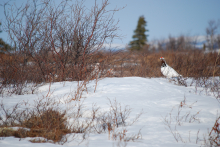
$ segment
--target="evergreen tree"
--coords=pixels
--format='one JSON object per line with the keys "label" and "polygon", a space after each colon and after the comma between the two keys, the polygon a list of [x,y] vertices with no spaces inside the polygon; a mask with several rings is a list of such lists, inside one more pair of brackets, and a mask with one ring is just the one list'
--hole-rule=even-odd
{"label": "evergreen tree", "polygon": [[[1,37],[0,39],[0,53],[5,53],[5,51],[8,51],[12,49],[10,46],[10,44],[9,46],[6,42],[5,43]],[[2,32],[0,29],[0,34]],[[1,27],[1,23],[0,21],[0,25]]]}
{"label": "evergreen tree", "polygon": [[133,41],[130,42],[129,45],[130,50],[138,50],[138,51],[142,49],[145,44],[146,46],[147,40],[147,36],[149,36],[144,33],[148,31],[145,27],[146,27],[146,23],[147,23],[145,20],[144,16],[140,16],[139,18],[137,27],[132,38],[133,38]]}

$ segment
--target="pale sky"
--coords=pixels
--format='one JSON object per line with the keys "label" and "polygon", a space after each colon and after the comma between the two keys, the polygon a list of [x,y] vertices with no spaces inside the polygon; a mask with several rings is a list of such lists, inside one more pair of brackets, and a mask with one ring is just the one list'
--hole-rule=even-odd
{"label": "pale sky", "polygon": [[[125,36],[122,40],[116,40],[112,43],[123,44],[128,44],[132,39],[133,31],[135,30],[139,16],[143,15],[147,23],[146,28],[150,31],[146,34],[149,35],[148,40],[151,41],[155,39],[166,39],[169,35],[176,36],[182,35],[193,36],[197,36],[206,35],[205,30],[208,25],[208,21],[212,20],[216,20],[220,19],[220,0],[109,0],[110,4],[107,8],[112,9],[116,7],[120,7],[127,6],[122,10],[115,14],[115,19],[120,21],[119,24],[120,29],[119,33]],[[94,4],[95,0],[86,0],[85,5],[89,8]],[[0,7],[0,21],[4,21],[4,17],[2,7]],[[7,39],[7,34],[3,32],[4,33],[0,33],[0,38]],[[17,0],[16,3],[19,3],[26,0]],[[0,0],[1,5],[6,0]],[[97,0],[98,4],[102,0]],[[218,32],[220,34],[220,26]]]}

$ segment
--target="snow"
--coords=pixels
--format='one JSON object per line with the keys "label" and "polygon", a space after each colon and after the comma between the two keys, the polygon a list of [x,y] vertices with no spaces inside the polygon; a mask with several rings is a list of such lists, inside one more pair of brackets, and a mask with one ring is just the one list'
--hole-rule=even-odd
{"label": "snow", "polygon": [[[163,78],[152,78],[130,77],[126,77],[122,78],[105,78],[99,81],[95,92],[94,92],[96,81],[91,81],[87,86],[87,90],[83,94],[83,101],[81,101],[86,109],[89,111],[95,103],[103,111],[109,111],[109,100],[112,101],[116,100],[119,103],[124,107],[127,105],[132,108],[129,120],[131,120],[142,111],[142,114],[137,122],[132,125],[127,127],[127,137],[138,133],[141,128],[141,132],[142,138],[134,142],[131,141],[126,143],[117,141],[109,140],[108,137],[108,133],[97,134],[93,133],[90,134],[88,139],[80,144],[74,140],[70,140],[62,146],[74,146],[78,145],[80,146],[99,147],[126,146],[145,147],[143,146],[152,147],[181,147],[185,146],[190,147],[196,147],[201,145],[202,141],[201,141],[196,144],[197,132],[199,131],[198,138],[203,139],[203,136],[208,134],[208,128],[209,130],[213,127],[220,105],[214,97],[210,95],[206,95],[202,91],[198,94],[193,86],[189,87],[179,86],[172,83],[167,79]],[[75,92],[78,82],[59,82],[51,84],[50,90],[51,97],[62,102],[66,108],[65,99]],[[47,95],[49,88],[49,84],[39,87],[37,94],[16,95],[0,98],[6,106],[11,107],[18,102],[27,101],[31,104],[41,96],[43,95]],[[20,146],[33,147],[37,146],[46,147],[52,147],[59,146],[61,145],[49,143],[32,143],[28,141],[30,138],[21,139],[13,137],[6,137],[0,140],[0,146],[9,147]],[[183,142],[179,138],[177,142],[167,127],[164,121],[166,118],[170,124],[171,128],[175,133],[175,126],[179,134],[181,135]],[[190,116],[179,122],[182,124],[176,126],[179,112],[181,117],[187,114],[191,116],[198,113],[195,117],[199,120],[190,123]],[[182,101],[183,107],[178,107]],[[172,120],[169,119],[171,115]]]}

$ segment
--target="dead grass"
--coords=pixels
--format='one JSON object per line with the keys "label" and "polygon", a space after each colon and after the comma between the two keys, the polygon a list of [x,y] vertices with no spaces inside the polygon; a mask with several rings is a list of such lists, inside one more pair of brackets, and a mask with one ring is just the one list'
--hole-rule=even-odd
{"label": "dead grass", "polygon": [[[162,55],[166,60],[167,64],[168,64],[172,67],[179,73],[185,77],[209,77],[213,75],[213,70],[216,63],[216,65],[220,65],[220,60],[216,61],[217,55],[218,57],[217,53],[204,53],[203,51],[197,50],[193,50],[189,51],[163,51],[154,53],[136,52],[132,52],[128,54],[121,64],[117,64],[117,68],[114,68],[115,72],[116,71],[123,74],[118,74],[118,76],[130,76],[151,77],[159,77],[164,76],[161,74],[160,67],[160,61],[159,59]],[[220,75],[220,67],[216,66],[215,73],[216,77]],[[122,65],[122,69],[120,69],[121,67]]]}
{"label": "dead grass", "polygon": [[48,140],[52,140],[55,142],[61,141],[64,135],[68,133],[71,133],[71,131],[67,126],[67,118],[65,118],[65,112],[63,113],[58,112],[60,111],[49,109],[37,115],[33,115],[29,118],[24,120],[23,125],[24,127],[29,128],[31,130],[26,132],[26,136],[17,136],[22,138],[25,137],[43,137],[47,139]]}
{"label": "dead grass", "polygon": [[[0,136],[2,137],[13,136],[20,138],[31,137],[42,137],[55,143],[56,142],[63,143],[65,139],[65,135],[69,133],[73,133],[73,132],[68,126],[68,124],[66,116],[66,112],[58,109],[57,107],[57,103],[52,100],[52,99],[43,98],[38,101],[35,102],[35,106],[32,106],[32,108],[27,107],[30,106],[28,103],[18,103],[14,106],[11,108],[6,108],[2,101],[1,103],[0,112],[1,113],[0,126],[3,129],[0,129]],[[10,127],[18,127],[20,128],[14,130]]]}

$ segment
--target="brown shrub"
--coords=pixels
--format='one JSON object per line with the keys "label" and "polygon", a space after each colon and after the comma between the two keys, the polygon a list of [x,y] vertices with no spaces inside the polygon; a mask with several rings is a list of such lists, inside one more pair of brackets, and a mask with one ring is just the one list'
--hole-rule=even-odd
{"label": "brown shrub", "polygon": [[13,128],[1,127],[0,130],[0,136],[3,137],[11,136],[15,136],[15,130],[11,129]]}
{"label": "brown shrub", "polygon": [[52,140],[54,142],[61,142],[66,133],[71,133],[71,131],[67,126],[67,119],[65,116],[65,111],[64,113],[60,113],[60,112],[56,110],[48,109],[46,111],[34,114],[34,112],[29,118],[27,117],[19,124],[16,125],[22,127],[16,130],[15,130],[9,127],[7,127],[3,125],[1,129],[0,127],[0,135],[1,137],[14,136],[19,138],[32,137],[43,137],[48,140]]}
{"label": "brown shrub", "polygon": [[[153,53],[147,52],[149,53],[143,52],[130,52],[123,60],[121,64],[117,64],[117,68],[114,68],[114,70],[122,74],[118,74],[118,76],[131,76],[152,77],[159,77],[164,76],[161,74],[160,67],[160,61],[159,59],[162,55],[166,60],[167,64],[174,68],[178,73],[185,77],[196,77],[194,78],[203,77],[209,77],[213,76],[213,73],[215,65],[216,59],[218,55],[217,53],[204,53],[203,51],[197,50],[191,50],[189,51],[164,51]],[[219,76],[220,74],[220,67],[216,66],[215,72],[214,76]],[[217,61],[216,65],[220,65],[220,60],[217,60]]]}
{"label": "brown shrub", "polygon": [[[96,63],[100,63],[99,71],[100,73],[100,77],[113,77],[111,76],[120,77],[136,76],[143,77],[164,77],[161,73],[160,66],[160,61],[159,59],[162,55],[166,60],[167,64],[174,68],[176,71],[184,77],[193,77],[197,79],[201,77],[206,78],[214,76],[212,75],[219,76],[220,74],[220,59],[217,53],[206,53],[200,50],[171,51],[149,52],[144,51],[140,52],[128,52],[124,51],[112,52],[98,52],[91,55],[85,62],[85,66],[81,69],[80,65],[75,65],[68,61],[65,62],[69,63],[65,65],[65,72],[54,62],[52,57],[46,60],[42,63],[29,59],[26,64],[20,55],[5,56],[0,59],[1,66],[0,71],[0,77],[2,82],[0,86],[0,93],[3,94],[4,92],[4,88],[11,86],[15,88],[8,90],[8,93],[13,94],[23,94],[27,92],[24,90],[28,83],[33,83],[33,86],[31,88],[33,93],[39,83],[46,82],[56,82],[66,80],[70,81],[87,80],[91,80],[95,78],[90,75],[94,71],[94,66]],[[110,75],[109,72],[110,70],[112,70]],[[39,55],[35,56],[40,56],[40,52]]]}
{"label": "brown shrub", "polygon": [[67,120],[65,117],[65,112],[63,113],[61,113],[58,111],[50,109],[47,110],[37,115],[33,115],[29,118],[25,120],[24,121],[23,123],[24,127],[29,128],[30,128],[30,131],[27,131],[26,136],[18,136],[21,137],[43,137],[49,140],[53,140],[55,142],[61,141],[64,135],[71,132],[68,128],[67,125]]}

